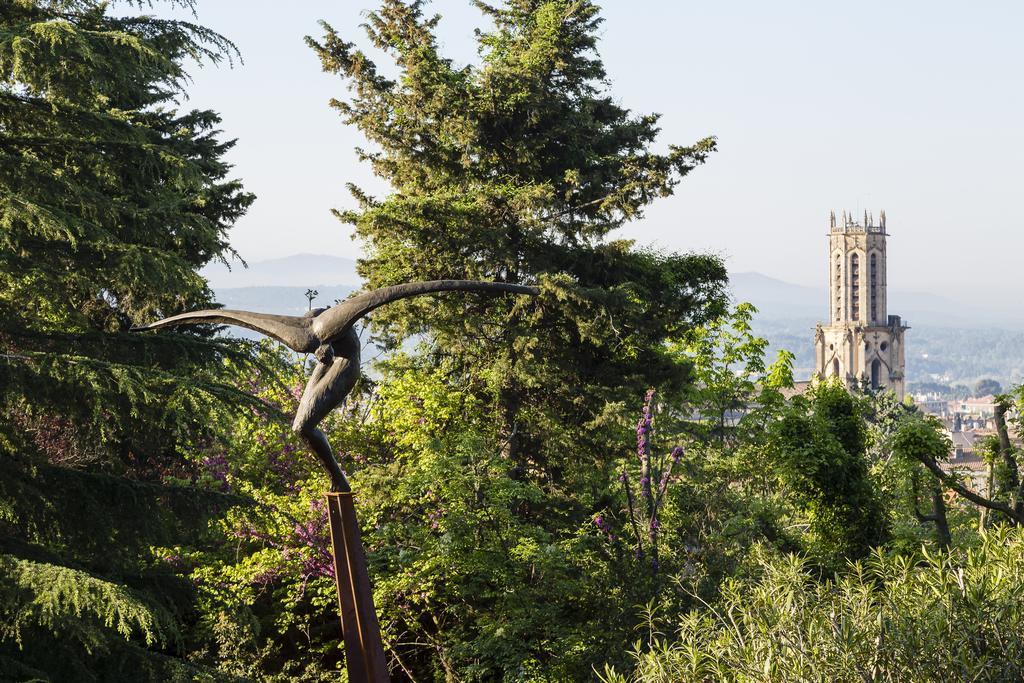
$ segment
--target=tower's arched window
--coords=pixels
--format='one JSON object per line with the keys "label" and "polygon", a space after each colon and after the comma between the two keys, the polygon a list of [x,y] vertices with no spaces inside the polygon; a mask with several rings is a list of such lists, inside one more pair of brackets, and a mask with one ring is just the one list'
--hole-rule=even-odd
{"label": "tower's arched window", "polygon": [[850,320],[860,320],[859,271],[859,255],[855,253],[850,256],[850,309],[851,311]]}
{"label": "tower's arched window", "polygon": [[842,293],[841,255],[837,253],[835,257],[834,278],[833,293],[834,291],[834,320],[839,322],[842,318]]}
{"label": "tower's arched window", "polygon": [[872,389],[876,389],[880,388],[881,382],[881,361],[876,358],[871,362],[871,383]]}
{"label": "tower's arched window", "polygon": [[832,363],[833,373],[833,377],[840,377],[840,366],[838,358],[834,358]]}
{"label": "tower's arched window", "polygon": [[877,280],[878,276],[877,263],[877,253],[872,253],[870,257],[870,270],[869,274],[870,282],[870,317],[872,321],[878,321],[877,308]]}

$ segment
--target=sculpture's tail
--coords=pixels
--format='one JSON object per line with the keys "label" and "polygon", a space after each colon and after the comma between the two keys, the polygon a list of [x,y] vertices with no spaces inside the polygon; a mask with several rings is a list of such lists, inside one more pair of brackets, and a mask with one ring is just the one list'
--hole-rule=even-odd
{"label": "sculpture's tail", "polygon": [[312,352],[319,346],[319,342],[311,329],[311,322],[316,318],[277,315],[244,311],[221,309],[211,309],[180,314],[163,319],[150,324],[133,328],[133,331],[156,329],[176,325],[223,324],[244,327],[278,340],[296,352],[305,353]]}
{"label": "sculpture's tail", "polygon": [[539,288],[516,284],[465,280],[438,280],[401,284],[382,288],[358,295],[328,309],[312,320],[313,331],[322,339],[335,338],[345,329],[351,326],[359,319],[378,307],[400,299],[431,293],[450,291],[478,291],[501,292],[534,295],[539,293]]}

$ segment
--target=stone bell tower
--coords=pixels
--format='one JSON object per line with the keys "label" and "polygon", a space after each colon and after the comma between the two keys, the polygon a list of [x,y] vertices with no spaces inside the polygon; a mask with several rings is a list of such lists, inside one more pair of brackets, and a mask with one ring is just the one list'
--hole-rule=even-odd
{"label": "stone bell tower", "polygon": [[833,211],[830,216],[829,245],[829,320],[827,324],[818,323],[815,334],[816,374],[819,378],[839,377],[847,386],[890,390],[902,401],[904,394],[905,353],[904,346],[905,326],[898,315],[887,315],[886,272],[886,215],[882,211],[877,224],[866,211],[861,224],[844,211],[838,222]]}

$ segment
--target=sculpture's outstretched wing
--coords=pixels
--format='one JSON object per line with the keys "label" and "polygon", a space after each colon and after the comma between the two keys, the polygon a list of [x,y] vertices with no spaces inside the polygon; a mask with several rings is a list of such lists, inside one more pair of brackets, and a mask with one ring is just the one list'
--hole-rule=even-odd
{"label": "sculpture's outstretched wing", "polygon": [[311,322],[316,318],[277,315],[244,311],[223,309],[212,309],[185,313],[169,317],[147,325],[133,328],[136,331],[155,329],[176,325],[219,324],[233,325],[247,328],[278,340],[296,352],[305,353],[314,351],[321,344],[311,329]]}
{"label": "sculpture's outstretched wing", "polygon": [[378,307],[397,300],[419,295],[447,291],[478,291],[501,292],[535,295],[540,291],[535,287],[506,283],[463,280],[437,280],[402,284],[382,288],[358,295],[328,309],[312,320],[312,329],[318,338],[327,340],[336,338],[360,318]]}

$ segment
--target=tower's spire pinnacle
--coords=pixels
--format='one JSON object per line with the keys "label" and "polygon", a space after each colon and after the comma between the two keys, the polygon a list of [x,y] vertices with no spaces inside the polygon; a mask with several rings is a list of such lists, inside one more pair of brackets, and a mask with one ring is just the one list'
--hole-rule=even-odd
{"label": "tower's spire pinnacle", "polygon": [[836,226],[836,218],[834,210],[830,210],[830,228],[835,228]]}
{"label": "tower's spire pinnacle", "polygon": [[886,225],[886,214],[884,210],[884,209],[880,211],[880,226],[883,230],[884,232]]}

